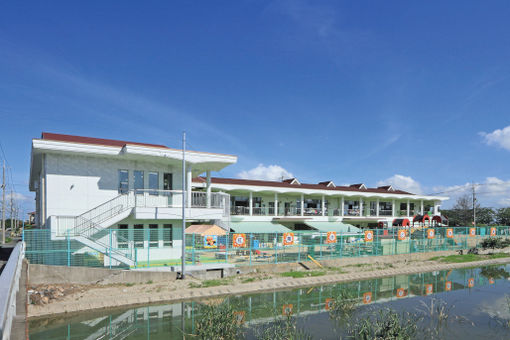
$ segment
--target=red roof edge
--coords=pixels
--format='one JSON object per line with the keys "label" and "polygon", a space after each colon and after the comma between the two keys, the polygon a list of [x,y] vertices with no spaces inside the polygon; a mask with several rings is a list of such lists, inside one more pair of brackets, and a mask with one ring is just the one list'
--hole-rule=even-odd
{"label": "red roof edge", "polygon": [[61,134],[54,133],[42,132],[41,139],[65,142],[78,143],[100,145],[109,146],[122,147],[128,144],[135,145],[154,147],[164,148],[168,148],[167,146],[163,145],[143,143],[136,142],[107,139],[80,136]]}

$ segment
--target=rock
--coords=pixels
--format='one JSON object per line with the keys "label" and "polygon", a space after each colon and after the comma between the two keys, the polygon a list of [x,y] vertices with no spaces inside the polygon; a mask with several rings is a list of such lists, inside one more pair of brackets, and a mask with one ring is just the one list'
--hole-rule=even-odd
{"label": "rock", "polygon": [[44,304],[48,304],[50,299],[46,296],[43,296],[41,299],[42,303]]}
{"label": "rock", "polygon": [[36,305],[40,305],[42,304],[41,297],[39,294],[32,294],[31,296],[30,294],[30,299],[31,303]]}

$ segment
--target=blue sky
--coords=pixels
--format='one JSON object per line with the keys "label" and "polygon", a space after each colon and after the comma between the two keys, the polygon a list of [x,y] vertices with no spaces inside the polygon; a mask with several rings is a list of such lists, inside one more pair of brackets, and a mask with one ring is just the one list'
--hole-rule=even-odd
{"label": "blue sky", "polygon": [[510,3],[506,1],[418,2],[400,1],[254,1],[174,2],[163,1],[83,2],[1,2],[0,7],[0,115],[2,119],[0,139],[13,174],[13,181],[27,210],[33,203],[28,188],[30,141],[43,131],[157,143],[179,148],[182,130],[187,131],[191,149],[236,154],[240,161],[216,175],[227,177],[274,177],[290,173],[306,183],[332,179],[338,184],[363,182],[370,186],[390,182],[402,188],[427,193],[448,191],[458,195],[469,181],[480,183],[482,205],[510,205],[510,62]]}

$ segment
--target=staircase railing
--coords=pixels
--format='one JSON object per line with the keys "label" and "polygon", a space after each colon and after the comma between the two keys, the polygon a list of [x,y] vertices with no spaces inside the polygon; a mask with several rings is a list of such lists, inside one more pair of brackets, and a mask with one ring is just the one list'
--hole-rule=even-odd
{"label": "staircase railing", "polygon": [[100,223],[112,218],[117,215],[133,207],[134,203],[133,195],[131,192],[126,194],[122,194],[80,215],[75,217],[75,226],[73,231],[73,235],[80,235],[85,232],[89,228],[95,225],[100,225]]}

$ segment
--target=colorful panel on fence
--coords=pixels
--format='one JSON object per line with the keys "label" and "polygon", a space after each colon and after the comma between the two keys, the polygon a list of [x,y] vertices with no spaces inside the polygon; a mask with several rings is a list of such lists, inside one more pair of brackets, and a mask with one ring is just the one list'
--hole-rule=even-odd
{"label": "colorful panel on fence", "polygon": [[233,243],[233,247],[242,248],[246,247],[246,234],[233,234],[233,239],[232,237]]}
{"label": "colorful panel on fence", "polygon": [[288,316],[292,314],[293,310],[293,304],[284,304],[282,308],[282,315],[284,316]]}
{"label": "colorful panel on fence", "polygon": [[405,297],[407,294],[406,290],[403,288],[398,288],[396,293],[396,297],[399,298]]}
{"label": "colorful panel on fence", "polygon": [[476,236],[476,228],[470,228],[469,231],[469,236],[474,237]]}
{"label": "colorful panel on fence", "polygon": [[445,290],[447,291],[451,291],[452,289],[452,282],[450,281],[446,281],[445,286]]}
{"label": "colorful panel on fence", "polygon": [[469,288],[473,288],[475,284],[474,278],[469,278],[468,281],[468,286]]}
{"label": "colorful panel on fence", "polygon": [[372,302],[372,293],[370,292],[365,292],[363,295],[363,302],[364,304],[368,304]]}
{"label": "colorful panel on fence", "polygon": [[425,287],[425,294],[428,295],[432,294],[433,292],[433,285],[431,284],[426,284]]}
{"label": "colorful panel on fence", "polygon": [[326,242],[324,242],[329,244],[333,243],[336,243],[337,241],[337,239],[336,232],[327,232]]}
{"label": "colorful panel on fence", "polygon": [[331,298],[327,298],[325,301],[325,309],[328,311],[332,309],[333,307],[334,300]]}
{"label": "colorful panel on fence", "polygon": [[427,229],[427,238],[430,239],[434,239],[435,235],[435,230],[433,229]]}
{"label": "colorful panel on fence", "polygon": [[374,232],[372,230],[368,230],[366,231],[365,232],[365,242],[372,242],[374,238]]}
{"label": "colorful panel on fence", "polygon": [[216,235],[205,235],[204,238],[204,248],[207,249],[213,249],[218,247],[217,238],[219,237]]}
{"label": "colorful panel on fence", "polygon": [[401,240],[405,240],[406,238],[406,231],[404,230],[399,230],[398,233],[398,239]]}
{"label": "colorful panel on fence", "polygon": [[294,243],[294,233],[284,233],[283,236],[283,244],[287,246],[289,245],[293,245]]}
{"label": "colorful panel on fence", "polygon": [[453,233],[453,229],[449,228],[451,229],[447,229],[446,232],[446,237],[449,238],[453,238],[454,234]]}
{"label": "colorful panel on fence", "polygon": [[490,230],[490,236],[496,236],[497,234],[497,229],[493,227],[491,227]]}

